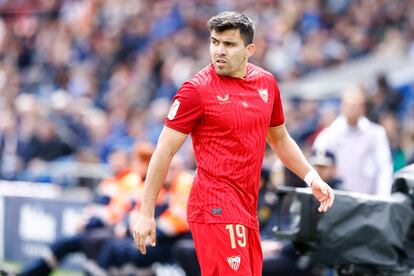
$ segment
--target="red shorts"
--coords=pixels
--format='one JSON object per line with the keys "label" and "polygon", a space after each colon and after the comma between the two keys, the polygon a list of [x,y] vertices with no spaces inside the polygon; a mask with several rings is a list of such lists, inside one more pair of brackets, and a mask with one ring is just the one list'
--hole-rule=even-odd
{"label": "red shorts", "polygon": [[200,265],[202,276],[218,276],[237,275],[262,276],[263,257],[260,242],[260,235],[258,230],[251,229],[240,224],[210,224],[190,223],[190,227],[196,250],[198,259]]}

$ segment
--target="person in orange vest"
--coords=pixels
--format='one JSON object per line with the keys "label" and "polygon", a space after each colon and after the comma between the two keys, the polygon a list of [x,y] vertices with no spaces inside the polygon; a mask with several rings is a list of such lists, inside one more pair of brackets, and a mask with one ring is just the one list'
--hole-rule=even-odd
{"label": "person in orange vest", "polygon": [[87,207],[86,212],[89,216],[87,220],[90,225],[85,226],[86,228],[91,227],[106,225],[114,225],[122,221],[129,212],[134,208],[141,206],[141,199],[143,192],[143,184],[145,179],[149,161],[154,150],[154,146],[150,143],[144,142],[137,142],[133,147],[131,152],[127,151],[126,148],[120,147],[116,149],[110,154],[109,159],[110,166],[115,175],[102,181],[98,186],[96,190],[97,195],[94,203]]}
{"label": "person in orange vest", "polygon": [[[77,252],[84,252],[88,259],[95,259],[99,254],[101,248],[108,240],[112,240],[115,233],[119,231],[119,225],[135,206],[140,206],[140,198],[143,192],[143,182],[150,157],[153,151],[153,147],[149,144],[138,143],[134,147],[132,153],[126,148],[115,147],[109,157],[109,161],[110,167],[113,173],[112,177],[103,180],[97,187],[97,196],[93,203],[85,208],[85,220],[79,225],[79,233],[73,236],[60,239],[51,244],[49,249],[45,255],[24,266],[21,272],[15,274],[25,276],[25,275],[40,276],[49,275],[59,264],[59,263],[67,254]],[[89,261],[85,262],[86,266]]]}
{"label": "person in orange vest", "polygon": [[[146,255],[140,254],[134,244],[131,234],[131,229],[135,223],[135,219],[140,206],[136,206],[129,216],[129,221],[124,224],[124,235],[116,237],[111,241],[106,243],[103,247],[96,261],[97,265],[88,272],[99,275],[115,269],[119,272],[124,267],[128,264],[133,264],[138,271],[146,270],[146,274],[154,262],[169,262],[173,259],[171,250],[175,242],[189,234],[189,227],[186,220],[186,214],[187,202],[194,174],[182,168],[180,161],[176,159],[168,174],[164,188],[157,200],[156,214],[158,225],[157,229],[158,241],[159,246],[155,247],[149,249]],[[130,224],[127,231],[126,223]]]}

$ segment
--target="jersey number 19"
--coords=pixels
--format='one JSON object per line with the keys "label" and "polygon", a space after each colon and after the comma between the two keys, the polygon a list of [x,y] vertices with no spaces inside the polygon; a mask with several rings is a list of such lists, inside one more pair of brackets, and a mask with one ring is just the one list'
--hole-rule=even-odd
{"label": "jersey number 19", "polygon": [[[243,247],[242,248],[246,246],[246,235],[245,226],[243,225],[237,224],[236,223],[235,228],[233,224],[227,224],[226,226],[226,230],[228,230],[230,238],[231,248],[234,249],[235,249],[238,244],[239,247]],[[237,244],[236,243],[237,240]]]}

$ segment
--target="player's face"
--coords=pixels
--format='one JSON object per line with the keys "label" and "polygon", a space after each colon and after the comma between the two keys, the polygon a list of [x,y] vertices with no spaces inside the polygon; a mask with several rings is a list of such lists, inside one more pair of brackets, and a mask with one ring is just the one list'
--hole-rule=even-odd
{"label": "player's face", "polygon": [[361,96],[357,95],[351,95],[348,97],[343,98],[343,101],[341,106],[342,112],[350,125],[355,126],[357,123],[359,118],[360,118],[365,115],[365,102],[363,98]]}
{"label": "player's face", "polygon": [[241,78],[245,76],[248,57],[250,57],[253,53],[255,48],[254,44],[245,45],[238,29],[232,29],[217,33],[214,29],[211,33],[210,42],[210,56],[214,67],[217,74],[227,76],[237,77]]}

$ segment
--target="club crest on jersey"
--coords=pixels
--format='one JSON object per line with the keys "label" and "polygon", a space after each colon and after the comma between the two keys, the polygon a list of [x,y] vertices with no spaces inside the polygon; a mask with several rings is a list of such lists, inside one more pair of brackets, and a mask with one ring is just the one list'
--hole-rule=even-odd
{"label": "club crest on jersey", "polygon": [[227,257],[227,260],[231,268],[235,271],[237,271],[240,265],[241,260],[240,256],[233,256],[231,257]]}
{"label": "club crest on jersey", "polygon": [[177,113],[180,103],[177,99],[173,102],[173,103],[167,116],[167,117],[169,120],[173,120],[175,117]]}
{"label": "club crest on jersey", "polygon": [[261,96],[262,100],[266,102],[267,104],[268,100],[268,90],[266,89],[258,89],[259,95]]}
{"label": "club crest on jersey", "polygon": [[229,94],[227,94],[223,97],[222,97],[219,95],[216,96],[219,101],[220,104],[225,104],[230,102],[229,99]]}

